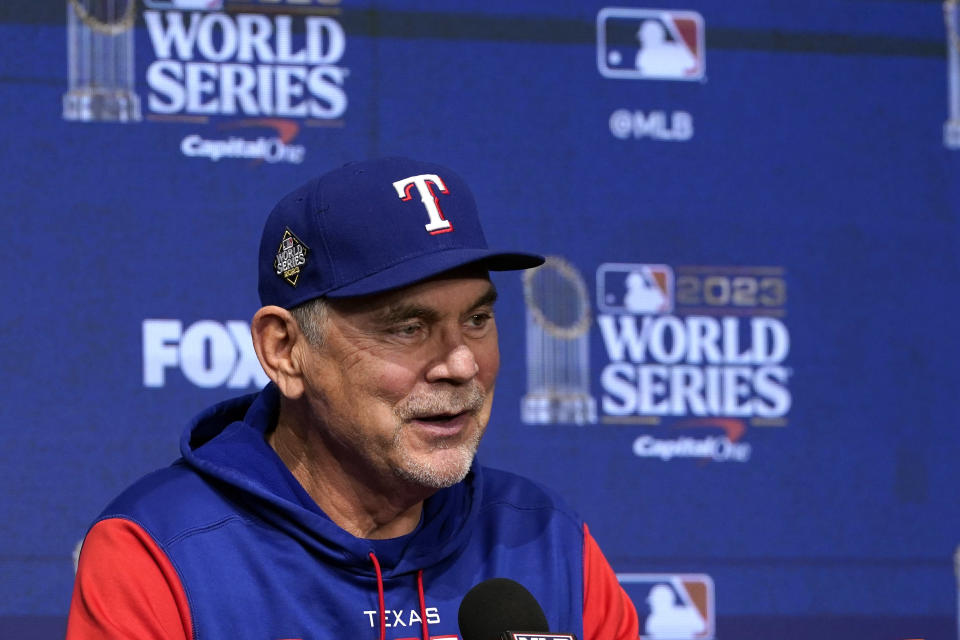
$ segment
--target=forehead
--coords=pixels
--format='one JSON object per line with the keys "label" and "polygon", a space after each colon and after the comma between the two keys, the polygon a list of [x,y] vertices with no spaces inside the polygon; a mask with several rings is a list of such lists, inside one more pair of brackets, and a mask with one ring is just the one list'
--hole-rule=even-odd
{"label": "forehead", "polygon": [[466,266],[443,273],[421,282],[386,292],[361,297],[328,299],[331,308],[342,315],[366,314],[374,314],[413,304],[435,307],[473,305],[492,302],[491,296],[495,296],[495,289],[485,268],[474,266]]}

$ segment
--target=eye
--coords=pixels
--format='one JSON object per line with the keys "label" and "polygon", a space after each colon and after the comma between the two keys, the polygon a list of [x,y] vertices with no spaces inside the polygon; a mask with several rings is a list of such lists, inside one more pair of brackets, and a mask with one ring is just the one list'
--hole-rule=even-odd
{"label": "eye", "polygon": [[419,332],[423,330],[423,326],[422,323],[416,322],[414,323],[409,323],[397,326],[391,329],[391,333],[397,336],[406,338],[411,337],[415,337]]}
{"label": "eye", "polygon": [[467,321],[467,325],[471,328],[477,328],[477,329],[486,327],[492,319],[492,314],[488,312],[479,312],[481,313],[476,313],[470,316]]}

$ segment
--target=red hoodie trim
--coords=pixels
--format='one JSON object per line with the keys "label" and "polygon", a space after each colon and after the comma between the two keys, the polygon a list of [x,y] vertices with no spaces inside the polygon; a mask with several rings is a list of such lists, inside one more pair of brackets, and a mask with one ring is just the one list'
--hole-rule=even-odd
{"label": "red hoodie trim", "polygon": [[637,613],[633,604],[617,580],[616,576],[584,523],[584,563],[584,600],[583,623],[584,633],[583,640],[636,640],[639,634]]}
{"label": "red hoodie trim", "polygon": [[138,525],[126,519],[112,518],[96,523],[84,540],[74,587],[66,636],[67,640],[146,639],[193,640],[193,631],[188,601],[178,574],[165,554],[151,537]]}

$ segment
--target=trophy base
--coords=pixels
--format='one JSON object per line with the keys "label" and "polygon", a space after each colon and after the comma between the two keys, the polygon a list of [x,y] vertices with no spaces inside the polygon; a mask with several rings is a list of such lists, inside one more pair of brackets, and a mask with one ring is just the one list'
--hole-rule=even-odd
{"label": "trophy base", "polygon": [[63,116],[64,120],[81,121],[130,122],[141,120],[141,114],[139,96],[127,90],[92,89],[70,90],[63,96]]}
{"label": "trophy base", "polygon": [[580,425],[593,423],[597,422],[596,405],[595,399],[585,394],[579,393],[564,394],[560,393],[548,394],[527,394],[523,399],[521,416],[524,423],[533,424],[571,423]]}
{"label": "trophy base", "polygon": [[944,127],[944,145],[950,149],[960,149],[960,120],[956,119],[952,119],[945,122]]}

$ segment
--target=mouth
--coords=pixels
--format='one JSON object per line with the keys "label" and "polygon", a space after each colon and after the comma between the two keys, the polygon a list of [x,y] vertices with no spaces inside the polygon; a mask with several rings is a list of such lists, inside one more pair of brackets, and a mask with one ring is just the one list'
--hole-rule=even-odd
{"label": "mouth", "polygon": [[465,426],[471,414],[469,411],[459,411],[461,412],[434,414],[418,416],[413,417],[411,421],[425,427],[448,433],[452,431],[458,431]]}

